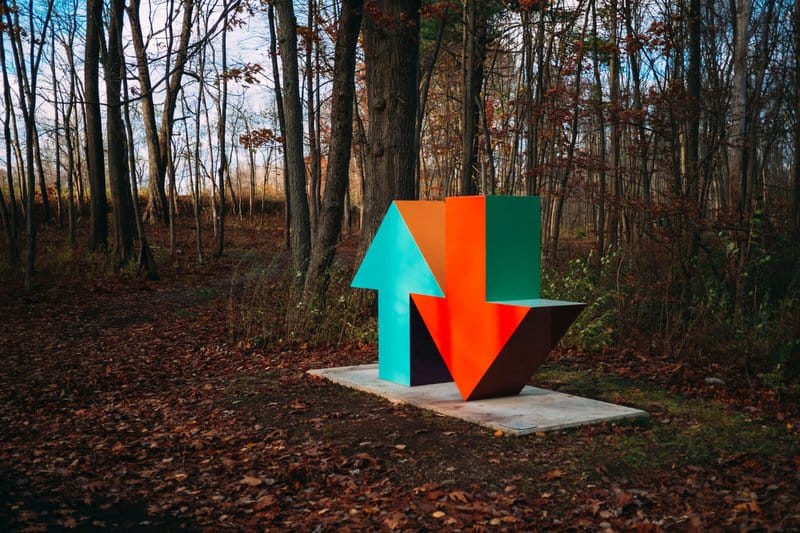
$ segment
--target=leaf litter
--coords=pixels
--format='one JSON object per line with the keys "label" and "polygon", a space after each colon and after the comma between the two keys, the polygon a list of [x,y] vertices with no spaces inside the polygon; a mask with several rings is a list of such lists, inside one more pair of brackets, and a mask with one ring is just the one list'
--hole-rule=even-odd
{"label": "leaf litter", "polygon": [[[335,386],[304,374],[307,369],[375,361],[374,346],[290,347],[271,350],[230,337],[224,299],[197,298],[198,291],[214,289],[224,295],[232,264],[208,262],[201,276],[165,275],[160,282],[112,281],[94,288],[54,289],[36,297],[1,301],[0,384],[0,527],[5,530],[40,531],[51,529],[295,529],[460,529],[473,531],[535,529],[598,529],[656,531],[676,529],[790,529],[800,527],[800,445],[768,458],[747,451],[710,458],[680,457],[652,468],[621,469],[602,455],[586,455],[586,449],[606,449],[625,454],[624,439],[645,439],[689,422],[669,415],[670,424],[589,428],[513,438]],[[727,399],[728,390],[703,388],[697,396]],[[799,419],[792,406],[781,405],[778,412],[787,420]],[[793,437],[799,438],[790,422],[780,423]],[[647,374],[626,366],[625,377]],[[749,401],[740,397],[731,401],[736,409]],[[764,411],[757,394],[749,403]]]}

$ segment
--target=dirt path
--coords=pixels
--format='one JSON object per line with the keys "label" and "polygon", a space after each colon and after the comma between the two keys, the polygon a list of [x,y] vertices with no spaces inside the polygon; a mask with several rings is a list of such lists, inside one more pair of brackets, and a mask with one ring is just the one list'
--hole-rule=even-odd
{"label": "dirt path", "polygon": [[162,282],[120,282],[112,287],[97,286],[77,293],[55,290],[33,299],[5,302],[0,313],[0,529],[35,531],[66,528],[299,530],[346,528],[363,529],[597,529],[642,530],[757,527],[767,524],[800,528],[800,458],[792,446],[769,458],[750,451],[697,461],[676,455],[673,464],[617,469],[602,451],[625,451],[625,442],[656,440],[663,418],[642,425],[601,427],[521,438],[496,437],[486,430],[407,407],[397,406],[305,375],[308,368],[375,361],[373,347],[355,346],[319,350],[269,351],[232,338],[227,329],[227,287],[223,276],[211,275]]}

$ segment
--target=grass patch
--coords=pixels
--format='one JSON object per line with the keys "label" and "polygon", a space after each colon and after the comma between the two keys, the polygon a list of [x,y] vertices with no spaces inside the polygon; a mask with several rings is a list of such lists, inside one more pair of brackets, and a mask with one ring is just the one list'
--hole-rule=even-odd
{"label": "grass patch", "polygon": [[639,475],[655,469],[673,468],[678,466],[722,463],[732,456],[750,455],[766,459],[776,455],[790,456],[800,454],[800,439],[780,424],[765,421],[737,411],[718,401],[687,398],[650,385],[595,371],[574,369],[559,365],[547,365],[536,375],[536,383],[546,387],[595,399],[634,406],[650,413],[651,419],[620,426],[618,431],[598,435],[573,452],[575,456],[574,468],[590,475],[607,472],[616,476]]}

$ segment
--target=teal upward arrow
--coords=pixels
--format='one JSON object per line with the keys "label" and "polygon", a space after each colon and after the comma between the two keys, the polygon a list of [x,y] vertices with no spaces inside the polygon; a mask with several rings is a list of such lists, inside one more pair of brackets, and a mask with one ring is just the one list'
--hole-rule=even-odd
{"label": "teal upward arrow", "polygon": [[363,259],[352,283],[353,287],[378,290],[378,330],[379,378],[405,385],[413,385],[410,325],[411,321],[411,293],[443,297],[443,292],[413,235],[397,204],[392,203]]}

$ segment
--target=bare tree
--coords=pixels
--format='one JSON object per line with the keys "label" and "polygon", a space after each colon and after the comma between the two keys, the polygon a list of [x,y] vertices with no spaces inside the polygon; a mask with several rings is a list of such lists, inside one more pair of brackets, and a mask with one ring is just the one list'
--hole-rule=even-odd
{"label": "bare tree", "polygon": [[19,241],[20,229],[19,225],[20,215],[15,195],[15,186],[13,177],[12,156],[12,150],[13,140],[11,134],[12,96],[8,76],[8,67],[6,59],[4,37],[6,32],[0,32],[0,67],[2,67],[4,106],[4,114],[3,129],[5,146],[6,172],[6,180],[9,196],[8,205],[3,210],[3,220],[9,252],[9,261],[11,265],[16,265],[19,258]]}
{"label": "bare tree", "polygon": [[[218,112],[218,146],[219,150],[217,171],[218,177],[219,205],[217,223],[217,245],[215,254],[218,258],[224,254],[224,237],[226,206],[225,191],[225,174],[227,170],[226,143],[225,133],[227,110],[227,28],[227,17],[223,26],[221,50],[222,71],[218,78],[220,101]],[[226,7],[226,3],[222,4]]]}
{"label": "bare tree", "polygon": [[731,148],[729,177],[730,175],[730,205],[736,207],[736,211],[740,217],[744,216],[748,208],[747,199],[749,194],[747,184],[747,108],[747,70],[748,32],[751,7],[752,0],[737,0],[733,66],[732,107]]}
{"label": "bare tree", "polygon": [[107,107],[106,115],[107,125],[108,169],[116,236],[116,252],[121,263],[126,263],[134,257],[134,215],[132,203],[126,149],[127,142],[126,133],[122,116],[122,78],[126,76],[121,38],[123,25],[124,7],[124,0],[111,0],[109,12],[108,44],[104,56],[104,64]]}
{"label": "bare tree", "polygon": [[[148,212],[168,224],[169,212],[165,187],[168,160],[178,93],[181,89],[184,71],[188,56],[189,41],[192,31],[193,10],[195,2],[191,0],[181,0],[182,20],[177,48],[173,51],[174,44],[171,38],[166,45],[168,50],[165,76],[168,81],[165,85],[165,90],[160,129],[156,127],[154,91],[147,52],[140,20],[140,0],[130,0],[127,11],[131,26],[132,41],[136,57],[141,93],[141,103],[148,153],[150,196]],[[171,22],[175,14],[175,0],[170,0],[167,6],[169,13],[167,27],[171,29]],[[174,64],[169,61],[173,52],[175,60]]]}
{"label": "bare tree", "polygon": [[794,48],[794,79],[795,89],[794,96],[795,126],[793,129],[793,165],[794,191],[793,212],[796,231],[800,231],[800,2],[795,2],[793,8],[793,26]]}
{"label": "bare tree", "polygon": [[[26,210],[27,254],[24,286],[26,292],[31,292],[35,267],[36,249],[36,233],[37,227],[34,207],[35,187],[35,154],[34,141],[36,137],[36,121],[35,117],[38,85],[38,74],[49,27],[51,22],[54,0],[48,1],[38,37],[36,37],[35,19],[36,19],[33,0],[29,0],[28,7],[29,22],[27,32],[30,37],[28,51],[27,66],[21,39],[21,29],[18,17],[18,11],[14,11],[15,17],[12,21],[11,10],[6,10],[5,14],[8,27],[13,29],[10,41],[16,69],[20,97],[19,101],[26,132],[26,149],[27,187]],[[41,195],[46,196],[47,192],[44,188]]]}
{"label": "bare tree", "polygon": [[321,298],[327,288],[329,270],[334,258],[336,245],[341,231],[345,192],[348,186],[348,173],[350,161],[353,127],[353,100],[355,92],[354,78],[356,45],[363,12],[363,0],[343,0],[335,49],[334,72],[332,95],[331,126],[331,138],[320,222],[311,252],[308,272],[305,283],[303,298],[304,302],[309,303]]}
{"label": "bare tree", "polygon": [[[281,148],[286,155],[286,125],[282,91],[278,63],[277,40],[275,25],[275,12],[274,3],[270,3],[268,7],[268,16],[270,40],[270,48],[271,68],[273,76],[273,85],[275,96],[279,127],[280,128]],[[289,183],[284,174],[283,184],[284,186],[284,211],[285,245],[287,250],[291,248],[291,219]]]}
{"label": "bare tree", "polygon": [[278,38],[280,43],[283,78],[283,99],[285,151],[284,178],[288,183],[290,218],[290,227],[292,266],[298,288],[302,288],[310,254],[310,218],[306,190],[306,177],[303,156],[303,119],[301,106],[297,54],[296,20],[291,0],[275,0],[278,18]]}

